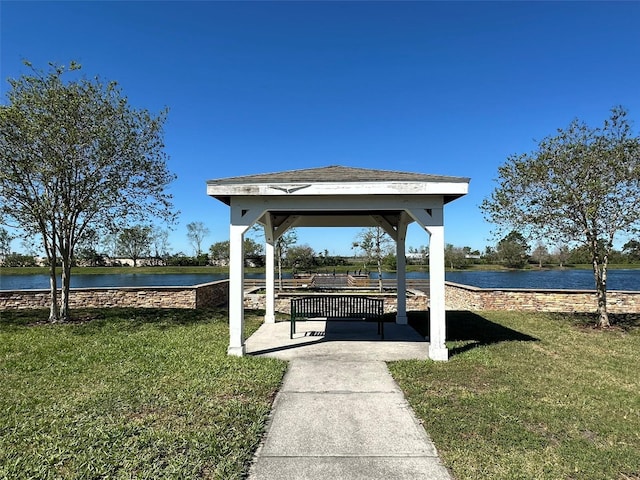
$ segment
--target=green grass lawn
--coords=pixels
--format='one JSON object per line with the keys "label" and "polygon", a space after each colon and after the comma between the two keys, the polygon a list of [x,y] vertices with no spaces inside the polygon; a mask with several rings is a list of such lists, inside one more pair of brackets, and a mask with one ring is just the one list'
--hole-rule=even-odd
{"label": "green grass lawn", "polygon": [[[47,316],[47,311],[2,312],[0,318],[0,478],[20,479],[33,478],[243,478],[265,427],[271,404],[287,365],[274,359],[227,357],[228,329],[225,310],[156,310],[104,309],[75,311],[77,322],[67,325],[33,324]],[[456,479],[589,479],[640,480],[640,321],[637,317],[617,318],[617,327],[605,332],[593,330],[590,317],[504,312],[448,312],[449,362],[402,361],[390,363],[390,369]],[[246,312],[248,336],[262,321],[261,312]]]}
{"label": "green grass lawn", "polygon": [[579,316],[506,312],[449,312],[447,317],[449,345],[452,356],[449,362],[399,361],[390,364],[391,372],[433,440],[444,462],[457,479],[589,479],[640,480],[640,317],[617,318],[617,327],[605,332],[592,329],[593,319]]}
{"label": "green grass lawn", "polygon": [[[47,317],[47,311],[0,312],[0,479],[95,478],[213,478],[226,479],[243,478],[262,434],[274,395],[281,382],[287,364],[273,359],[227,357],[228,331],[226,312],[217,310],[147,310],[104,309],[75,311],[79,322],[67,325],[31,325],[36,321]],[[262,317],[247,311],[247,334],[256,329]]]}

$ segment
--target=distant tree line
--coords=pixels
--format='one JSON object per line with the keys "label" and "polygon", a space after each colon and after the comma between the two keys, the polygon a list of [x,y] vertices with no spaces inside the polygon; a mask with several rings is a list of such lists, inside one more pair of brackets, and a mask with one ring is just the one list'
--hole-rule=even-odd
{"label": "distant tree line", "polygon": [[[192,243],[194,250],[192,255],[182,252],[172,252],[168,240],[169,230],[148,225],[135,225],[101,236],[95,231],[89,232],[77,246],[73,260],[75,266],[205,266],[229,266],[229,240],[212,243],[207,251],[203,251],[202,243],[209,231],[200,221],[188,225],[187,238],[194,239]],[[520,232],[512,231],[492,246],[488,246],[482,251],[469,247],[445,244],[445,264],[448,269],[465,269],[477,265],[495,265],[512,269],[562,267],[590,264],[590,251],[586,245],[570,246],[566,244],[546,245],[540,242],[531,245]],[[327,249],[317,251],[307,244],[296,244],[297,238],[294,230],[279,243],[276,254],[279,267],[295,272],[317,271],[333,267],[352,265],[364,272],[383,270],[392,271],[396,269],[395,245],[390,237],[373,228],[360,231],[352,244],[353,256],[331,255]],[[38,262],[34,253],[10,251],[10,243],[16,237],[0,226],[0,264],[9,267],[37,266]],[[612,249],[609,255],[610,263],[621,265],[640,263],[640,240],[632,239],[625,243],[621,250]],[[244,239],[245,267],[265,267],[264,243],[261,239],[248,236]],[[407,249],[406,264],[428,266],[429,250],[427,246],[411,247]],[[194,237],[194,229],[198,230],[198,237]],[[27,251],[32,247],[23,244]]]}

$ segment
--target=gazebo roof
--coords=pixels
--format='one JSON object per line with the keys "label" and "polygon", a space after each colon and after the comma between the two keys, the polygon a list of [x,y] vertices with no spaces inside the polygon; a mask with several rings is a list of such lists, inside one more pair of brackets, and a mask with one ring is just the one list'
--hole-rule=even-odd
{"label": "gazebo roof", "polygon": [[301,195],[360,195],[364,193],[372,194],[419,195],[442,195],[447,203],[467,193],[469,178],[384,170],[357,168],[338,166],[327,166],[327,167],[304,169],[217,179],[207,181],[207,194],[229,205],[231,196],[282,195],[296,194]]}
{"label": "gazebo roof", "polygon": [[435,175],[419,173],[357,168],[334,165],[325,167],[304,169],[226,178],[208,181],[207,185],[221,185],[244,184],[289,182],[391,182],[395,181],[408,182],[443,182],[468,183],[470,178]]}

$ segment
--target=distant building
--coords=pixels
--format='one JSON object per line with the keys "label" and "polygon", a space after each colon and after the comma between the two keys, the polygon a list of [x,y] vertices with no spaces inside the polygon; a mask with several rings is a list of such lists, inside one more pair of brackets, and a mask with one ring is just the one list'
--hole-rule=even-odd
{"label": "distant building", "polygon": [[[115,258],[105,257],[105,266],[126,266],[133,267],[135,262],[131,258],[119,257]],[[161,258],[153,257],[147,258],[141,258],[137,259],[136,265],[137,267],[156,266],[164,266],[166,265],[165,261]]]}

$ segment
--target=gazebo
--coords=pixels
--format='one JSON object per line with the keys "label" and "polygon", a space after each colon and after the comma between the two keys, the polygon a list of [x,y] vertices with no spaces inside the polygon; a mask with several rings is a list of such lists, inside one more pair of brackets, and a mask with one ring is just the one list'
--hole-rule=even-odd
{"label": "gazebo", "polygon": [[265,323],[275,323],[275,303],[274,254],[276,241],[291,227],[382,227],[396,242],[397,266],[397,307],[396,324],[407,324],[405,242],[408,225],[415,221],[429,234],[430,318],[429,358],[444,361],[448,359],[448,351],[445,344],[444,205],[468,193],[469,178],[335,166],[323,167],[218,179],[207,181],[207,194],[230,206],[229,325],[231,335],[227,354],[241,356],[245,354],[244,323],[244,234],[256,223],[263,225],[266,242],[266,304]]}

